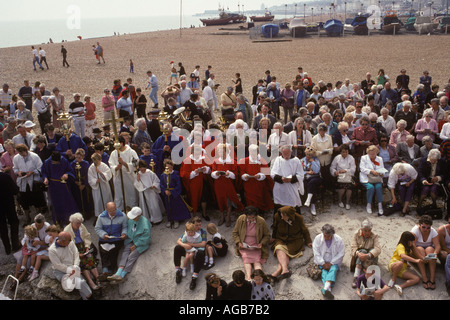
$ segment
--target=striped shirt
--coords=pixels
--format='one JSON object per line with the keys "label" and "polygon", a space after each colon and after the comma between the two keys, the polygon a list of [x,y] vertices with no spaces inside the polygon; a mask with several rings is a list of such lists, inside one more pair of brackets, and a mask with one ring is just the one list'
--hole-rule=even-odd
{"label": "striped shirt", "polygon": [[11,89],[7,89],[9,90],[6,92],[4,90],[0,90],[0,107],[4,108],[9,106],[12,97],[12,93]]}
{"label": "striped shirt", "polygon": [[[75,121],[75,119],[79,120],[84,119],[86,112],[86,111],[85,107],[83,103],[79,101],[80,102],[72,102],[69,106],[69,113],[72,117]],[[78,113],[83,112],[81,115]]]}

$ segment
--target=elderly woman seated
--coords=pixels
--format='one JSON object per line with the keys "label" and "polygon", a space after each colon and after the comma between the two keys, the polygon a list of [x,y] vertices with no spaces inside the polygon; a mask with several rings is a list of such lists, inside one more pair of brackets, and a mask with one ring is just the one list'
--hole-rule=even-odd
{"label": "elderly woman seated", "polygon": [[316,153],[314,149],[310,147],[307,147],[305,153],[305,157],[300,160],[303,168],[304,174],[304,181],[303,179],[304,186],[307,196],[307,198],[304,204],[306,207],[310,207],[312,215],[316,215],[316,210],[315,206],[316,198],[316,194],[318,193],[319,189],[323,182],[320,172],[321,172],[321,166],[319,161],[316,157]]}
{"label": "elderly woman seated", "polygon": [[339,152],[340,146],[344,144],[346,144],[351,149],[353,144],[352,143],[351,137],[348,133],[348,129],[349,127],[347,122],[343,121],[338,124],[338,130],[333,136],[333,142],[334,152]]}
{"label": "elderly woman seated", "polygon": [[436,206],[436,202],[440,186],[440,182],[445,178],[446,164],[441,159],[441,154],[439,150],[433,149],[428,153],[428,158],[421,158],[418,169],[419,179],[421,186],[421,192],[419,202],[417,208],[418,212],[421,209],[422,203],[425,198],[430,195],[434,206]]}
{"label": "elderly woman seated", "polygon": [[338,195],[338,203],[339,207],[344,208],[343,197],[345,194],[346,200],[345,206],[348,211],[350,208],[350,199],[352,194],[352,190],[354,186],[354,176],[356,171],[356,167],[355,160],[349,153],[349,146],[346,144],[342,144],[339,149],[341,153],[334,158],[330,168],[330,172],[333,177],[336,177],[337,181],[336,187]]}
{"label": "elderly woman seated", "polygon": [[366,195],[367,201],[366,211],[370,214],[372,213],[372,200],[375,192],[378,204],[378,214],[379,216],[383,215],[383,206],[382,179],[386,170],[384,167],[382,158],[378,156],[379,150],[377,147],[372,145],[366,149],[367,154],[361,157],[360,166],[360,174],[359,176],[361,184],[365,187],[366,191]]}
{"label": "elderly woman seated", "polygon": [[388,171],[385,176],[386,179],[393,166],[398,160],[398,156],[396,150],[396,148],[391,145],[388,144],[389,139],[387,135],[382,134],[380,137],[379,142],[379,155],[383,160],[384,165],[386,170]]}
{"label": "elderly woman seated", "polygon": [[258,216],[258,210],[254,207],[250,206],[244,209],[244,214],[238,217],[232,233],[233,241],[234,241],[237,255],[242,257],[244,268],[246,275],[246,280],[250,281],[252,272],[252,264],[255,269],[262,269],[262,265],[266,262],[269,254],[267,246],[270,240],[270,236],[269,229],[266,222],[262,217]]}
{"label": "elderly woman seated", "polygon": [[437,122],[433,119],[434,113],[432,109],[426,109],[423,113],[423,118],[419,119],[416,124],[415,129],[417,143],[418,142],[421,146],[423,137],[427,136],[431,137],[434,142],[435,139],[437,134],[438,135],[439,134],[438,130],[438,126]]}
{"label": "elderly woman seated", "polygon": [[409,211],[409,204],[412,199],[415,186],[415,182],[417,179],[418,173],[412,165],[405,163],[396,163],[393,168],[389,174],[388,184],[388,188],[390,189],[392,198],[391,202],[393,206],[398,202],[395,193],[397,189],[403,206],[401,213],[401,216],[405,216]]}
{"label": "elderly woman seated", "polygon": [[294,129],[288,135],[289,139],[289,143],[293,148],[293,154],[299,158],[299,159],[304,157],[306,147],[307,147],[311,144],[312,136],[311,132],[305,128],[305,120],[301,117],[297,117],[294,122]]}
{"label": "elderly woman seated", "polygon": [[389,111],[387,108],[383,107],[380,112],[382,114],[378,117],[377,121],[382,124],[386,131],[386,134],[390,137],[392,132],[396,129],[396,122],[394,118],[390,115],[389,116]]}
{"label": "elderly woman seated", "polygon": [[389,144],[395,146],[393,147],[397,147],[397,144],[401,142],[406,142],[406,138],[409,134],[410,133],[406,130],[407,124],[406,120],[400,119],[397,123],[397,129],[393,130],[391,134]]}
{"label": "elderly woman seated", "polygon": [[352,263],[354,260],[354,265],[350,265],[350,270],[355,269],[354,273],[354,277],[352,285],[353,288],[356,288],[356,280],[361,274],[363,267],[363,262],[372,265],[378,263],[378,257],[381,252],[381,248],[378,235],[372,231],[373,227],[372,222],[366,219],[361,223],[361,227],[354,233],[353,238],[351,245],[351,251]]}
{"label": "elderly woman seated", "polygon": [[320,233],[314,238],[313,245],[314,262],[322,271],[321,277],[322,277],[323,288],[320,290],[325,297],[333,299],[334,297],[331,291],[332,287],[336,281],[337,275],[345,253],[345,245],[342,239],[339,235],[335,234],[335,230],[333,226],[329,224],[325,224],[322,228]]}
{"label": "elderly woman seated", "polygon": [[288,267],[290,259],[294,259],[302,256],[305,248],[305,244],[310,248],[312,248],[312,242],[309,231],[304,222],[304,219],[302,215],[298,214],[294,208],[290,206],[287,206],[280,208],[274,216],[272,239],[273,242],[272,247],[273,253],[276,257],[278,261],[278,266],[276,271],[269,276],[275,281],[278,281],[287,278],[291,276],[291,272]]}
{"label": "elderly woman seated", "polygon": [[330,166],[332,159],[333,147],[333,143],[332,138],[327,132],[328,128],[324,123],[318,124],[318,134],[312,138],[311,147],[316,151],[316,155],[320,163],[321,169],[321,174],[326,186],[330,187],[332,179],[330,172]]}

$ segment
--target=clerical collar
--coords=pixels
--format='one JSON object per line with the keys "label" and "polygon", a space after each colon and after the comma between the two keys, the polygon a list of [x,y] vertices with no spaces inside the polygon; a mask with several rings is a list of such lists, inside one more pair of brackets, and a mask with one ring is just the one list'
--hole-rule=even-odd
{"label": "clerical collar", "polygon": [[192,153],[189,157],[190,157],[190,159],[197,162],[202,160],[205,159],[205,156],[202,155],[196,159],[196,157],[195,159]]}

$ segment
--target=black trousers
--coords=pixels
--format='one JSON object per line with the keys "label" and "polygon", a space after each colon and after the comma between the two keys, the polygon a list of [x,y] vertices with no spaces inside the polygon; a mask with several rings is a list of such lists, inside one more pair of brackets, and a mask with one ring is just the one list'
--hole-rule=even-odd
{"label": "black trousers", "polygon": [[[0,237],[4,245],[6,254],[8,254],[21,248],[19,237],[19,220],[17,216],[14,202],[0,209]],[[7,229],[9,224],[9,230]],[[10,235],[8,234],[10,230]]]}
{"label": "black trousers", "polygon": [[[108,268],[111,272],[116,272],[118,268],[118,258],[120,250],[122,249],[124,245],[124,241],[122,240],[114,242],[108,242],[101,240],[99,240],[99,248],[98,248],[100,255],[101,260],[102,268]],[[110,243],[115,245],[116,246],[112,249],[108,251],[105,250],[100,246],[105,243]]]}
{"label": "black trousers", "polygon": [[[205,255],[205,251],[203,250],[198,250],[194,258],[194,273],[199,273],[201,270],[204,263]],[[181,265],[181,257],[185,257],[186,253],[185,249],[181,246],[180,245],[176,245],[174,249],[174,264],[176,267]]]}
{"label": "black trousers", "polygon": [[69,65],[67,61],[66,56],[63,56],[63,67],[67,65],[68,68],[69,66]]}

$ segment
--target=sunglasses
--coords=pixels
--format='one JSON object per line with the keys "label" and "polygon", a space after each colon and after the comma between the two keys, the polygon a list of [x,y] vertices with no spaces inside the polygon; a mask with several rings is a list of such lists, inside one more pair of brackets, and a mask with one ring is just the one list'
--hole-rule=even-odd
{"label": "sunglasses", "polygon": [[380,140],[380,142],[389,142],[386,140]]}
{"label": "sunglasses", "polygon": [[422,225],[420,226],[424,229],[430,230],[431,228],[431,226]]}

